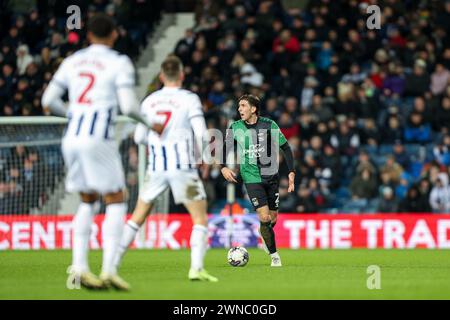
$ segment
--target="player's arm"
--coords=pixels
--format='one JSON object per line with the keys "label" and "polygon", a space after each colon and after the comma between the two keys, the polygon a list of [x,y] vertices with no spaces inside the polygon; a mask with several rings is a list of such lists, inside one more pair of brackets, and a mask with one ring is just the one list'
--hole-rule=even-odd
{"label": "player's arm", "polygon": [[284,135],[281,131],[277,124],[273,121],[272,124],[271,129],[275,131],[278,136],[278,143],[280,147],[280,148],[283,152],[287,167],[289,172],[288,176],[289,182],[288,188],[288,192],[293,192],[295,188],[295,170],[293,153],[291,148]]}
{"label": "player's arm", "polygon": [[202,105],[200,100],[197,95],[193,95],[192,102],[189,111],[189,121],[194,134],[194,148],[196,148],[197,154],[201,154],[202,166],[201,164],[202,178],[206,180],[209,175],[209,165],[211,161],[208,155],[203,152],[203,141],[207,141],[210,142],[210,137],[207,129],[205,120],[202,109]]}
{"label": "player's arm", "polygon": [[225,141],[223,147],[223,164],[221,164],[221,172],[224,178],[229,182],[237,183],[236,176],[235,172],[226,166],[229,153],[236,149],[236,141],[235,141],[232,127],[230,126],[231,127],[227,129],[226,134]]}
{"label": "player's arm", "polygon": [[63,95],[67,90],[67,80],[66,73],[65,60],[60,66],[57,71],[52,78],[45,91],[41,99],[41,103],[44,111],[49,110],[51,114],[61,117],[66,117],[68,111],[62,99]]}

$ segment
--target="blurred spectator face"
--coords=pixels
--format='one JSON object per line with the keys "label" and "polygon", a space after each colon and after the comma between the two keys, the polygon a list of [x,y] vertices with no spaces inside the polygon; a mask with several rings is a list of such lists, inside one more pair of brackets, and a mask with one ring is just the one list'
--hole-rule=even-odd
{"label": "blurred spectator face", "polygon": [[306,30],[305,34],[305,38],[307,41],[311,41],[311,42],[315,40],[316,38],[316,33],[314,29],[309,29],[307,30]]}
{"label": "blurred spectator face", "polygon": [[28,81],[24,79],[23,79],[19,80],[19,81],[17,85],[17,90],[21,91],[25,91],[28,87]]}
{"label": "blurred spectator face", "polygon": [[10,28],[9,32],[9,36],[12,38],[13,38],[17,37],[18,33],[18,29],[15,27],[11,27],[13,28]]}
{"label": "blurred spectator face", "polygon": [[238,6],[236,6],[234,11],[236,18],[241,19],[245,17],[246,15],[245,7],[244,7],[240,5]]}
{"label": "blurred spectator face", "polygon": [[35,76],[38,71],[38,67],[36,63],[33,62],[29,64],[26,69],[26,75],[30,77]]}
{"label": "blurred spectator face", "polygon": [[277,102],[276,98],[271,98],[266,101],[266,108],[268,112],[271,112],[276,110],[277,108]]}
{"label": "blurred spectator face", "polygon": [[280,117],[279,122],[281,125],[285,126],[289,126],[292,122],[291,118],[289,114],[290,113],[284,112],[283,112]]}
{"label": "blurred spectator face", "polygon": [[282,30],[283,26],[282,22],[279,20],[274,20],[273,24],[272,22],[272,27],[275,33],[279,33]]}
{"label": "blurred spectator face", "polygon": [[337,34],[336,30],[330,30],[328,34],[328,39],[333,42],[336,42],[338,39],[338,32]]}
{"label": "blurred spectator face", "polygon": [[328,129],[325,123],[321,122],[319,124],[318,122],[317,128],[317,132],[321,134],[327,133]]}
{"label": "blurred spectator face", "polygon": [[382,183],[386,185],[390,183],[391,179],[391,176],[389,172],[385,171],[381,172],[381,179]]}
{"label": "blurred spectator face", "polygon": [[201,52],[196,50],[192,54],[192,61],[196,64],[200,63],[202,60],[202,54]]}
{"label": "blurred spectator face", "polygon": [[399,121],[397,117],[390,117],[388,122],[389,126],[389,128],[394,129],[400,128],[399,127]]}
{"label": "blurred spectator face", "polygon": [[326,87],[324,93],[326,97],[334,96],[334,88],[332,87],[328,87],[330,86]]}
{"label": "blurred spectator face", "polygon": [[423,117],[422,116],[420,113],[412,113],[411,118],[410,116],[411,121],[414,125],[418,125],[422,124]]}
{"label": "blurred spectator face", "polygon": [[203,51],[207,50],[206,49],[206,42],[204,37],[202,36],[200,36],[197,40],[195,44],[196,48],[196,50]]}
{"label": "blurred spectator face", "polygon": [[289,41],[291,37],[291,32],[287,29],[286,29],[282,31],[280,35],[280,39],[282,43],[285,43]]}
{"label": "blurred spectator face", "polygon": [[320,150],[322,147],[322,139],[318,136],[313,136],[311,139],[310,143],[312,148],[316,150]]}
{"label": "blurred spectator face", "polygon": [[339,129],[340,133],[343,135],[345,135],[349,133],[349,128],[347,124],[347,123],[344,122],[340,124]]}
{"label": "blurred spectator face", "polygon": [[416,97],[414,101],[414,110],[420,112],[424,112],[425,110],[425,100],[421,97]]}
{"label": "blurred spectator face", "polygon": [[395,143],[393,149],[394,153],[399,154],[403,153],[404,149],[404,146],[403,145],[399,143]]}
{"label": "blurred spectator face", "polygon": [[294,97],[288,97],[285,102],[285,106],[287,111],[289,112],[293,112],[297,111],[297,105],[298,107],[297,99]]}
{"label": "blurred spectator face", "polygon": [[334,148],[332,146],[328,145],[327,144],[324,148],[324,152],[326,156],[330,156],[334,155]]}
{"label": "blurred spectator face", "polygon": [[295,17],[293,21],[293,27],[294,29],[298,29],[302,28],[304,24],[303,23],[302,19],[299,17]]}
{"label": "blurred spectator face", "polygon": [[299,188],[298,195],[299,197],[304,198],[308,198],[310,195],[310,193],[309,189],[304,186],[302,186]]}
{"label": "blurred spectator face", "polygon": [[311,179],[309,182],[309,189],[312,190],[317,190],[318,188],[318,183],[316,179]]}
{"label": "blurred spectator face", "polygon": [[5,77],[9,77],[13,73],[13,69],[11,65],[7,64],[5,64],[2,69],[3,76]]}
{"label": "blurred spectator face", "polygon": [[358,157],[360,162],[369,162],[370,159],[368,154],[365,152],[360,152],[359,157]]}

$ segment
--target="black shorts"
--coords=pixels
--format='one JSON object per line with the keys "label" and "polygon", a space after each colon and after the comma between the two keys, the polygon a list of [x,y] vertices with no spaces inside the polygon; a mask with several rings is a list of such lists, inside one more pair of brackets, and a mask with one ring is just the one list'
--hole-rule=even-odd
{"label": "black shorts", "polygon": [[247,183],[245,184],[248,195],[251,202],[255,210],[260,208],[268,204],[269,210],[277,211],[279,207],[279,176],[277,175],[269,178],[263,178],[263,181],[260,183]]}

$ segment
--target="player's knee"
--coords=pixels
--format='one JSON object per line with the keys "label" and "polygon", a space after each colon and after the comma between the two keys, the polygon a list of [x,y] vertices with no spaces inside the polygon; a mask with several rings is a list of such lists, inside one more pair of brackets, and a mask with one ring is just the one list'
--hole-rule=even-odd
{"label": "player's knee", "polygon": [[92,204],[96,202],[99,198],[99,195],[95,193],[80,193],[80,197],[82,202],[85,203]]}
{"label": "player's knee", "polygon": [[260,214],[259,217],[260,222],[266,223],[271,222],[271,218],[269,214]]}
{"label": "player's knee", "polygon": [[106,205],[125,202],[126,198],[126,195],[124,191],[117,191],[119,192],[109,193],[104,195],[104,201]]}

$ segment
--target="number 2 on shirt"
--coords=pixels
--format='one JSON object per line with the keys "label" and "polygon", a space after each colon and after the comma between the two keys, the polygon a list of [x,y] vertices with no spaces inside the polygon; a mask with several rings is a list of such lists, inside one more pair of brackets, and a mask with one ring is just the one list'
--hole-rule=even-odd
{"label": "number 2 on shirt", "polygon": [[91,73],[85,73],[83,72],[78,75],[81,77],[86,78],[88,79],[88,83],[84,90],[82,92],[78,99],[78,103],[83,104],[91,104],[91,100],[90,99],[86,97],[88,93],[92,88],[94,84],[95,80],[95,76]]}

